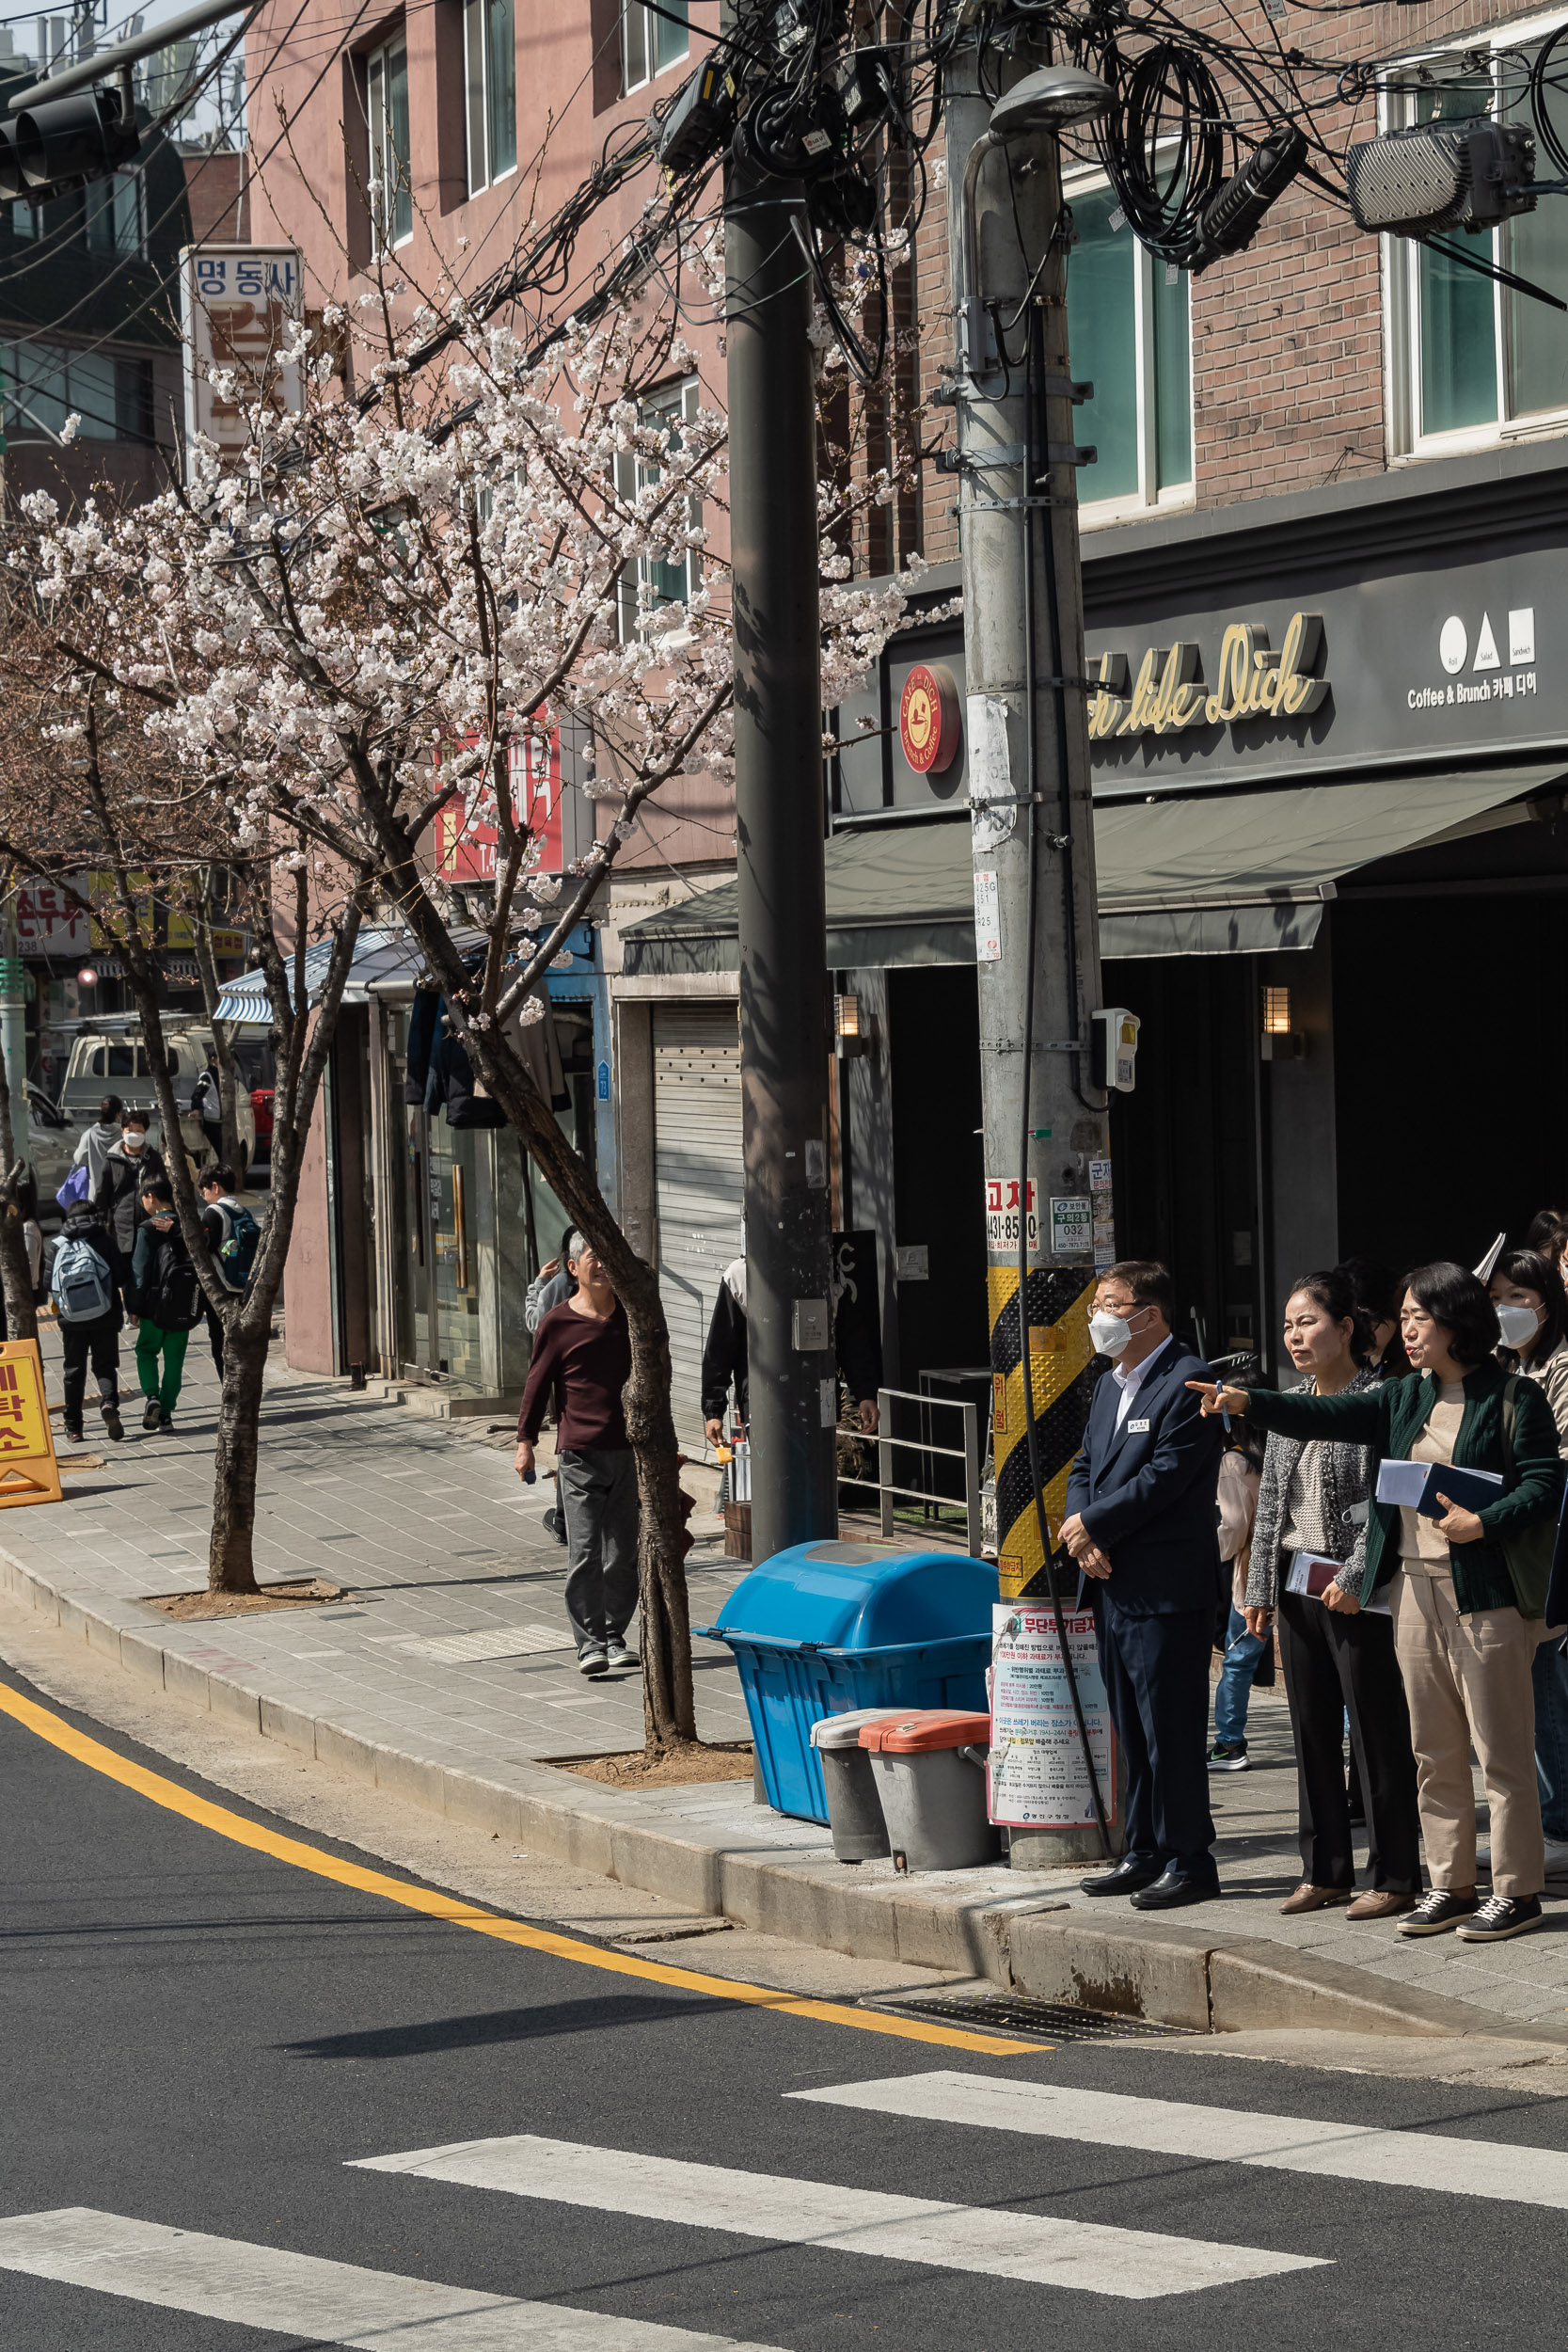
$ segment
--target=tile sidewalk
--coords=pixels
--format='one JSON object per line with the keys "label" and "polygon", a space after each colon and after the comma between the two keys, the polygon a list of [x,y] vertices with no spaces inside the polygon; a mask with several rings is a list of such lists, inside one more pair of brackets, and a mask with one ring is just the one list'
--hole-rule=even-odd
{"label": "tile sidewalk", "polygon": [[[106,1468],[68,1479],[62,1506],[8,1511],[0,1521],[0,1579],[136,1672],[264,1732],[436,1804],[483,1818],[633,1883],[650,1883],[709,1911],[749,1901],[778,1913],[774,1931],[844,1947],[845,1901],[904,1915],[1034,1901],[1113,1931],[1136,1915],[1082,1896],[1077,1872],[1010,1874],[1005,1869],[894,1883],[890,1864],[834,1867],[824,1832],[755,1806],[747,1782],[634,1793],[552,1770],[552,1760],[641,1746],[641,1694],[637,1677],[586,1684],[577,1673],[562,1599],[564,1552],[541,1526],[551,1486],[519,1487],[507,1435],[479,1424],[433,1421],[326,1379],[270,1369],[262,1418],[256,1549],[261,1580],[320,1575],[345,1588],[341,1604],[234,1620],[180,1624],[145,1606],[148,1596],[203,1588],[218,1391],[202,1332],[197,1334],[173,1435],[142,1435],[134,1398],[122,1444],[109,1442],[89,1405],[87,1441]],[[1398,1936],[1391,1926],[1352,1927],[1338,1910],[1283,1920],[1277,1906],[1298,1876],[1290,1729],[1281,1695],[1255,1692],[1250,1728],[1254,1770],[1212,1780],[1224,1899],[1176,1915],[1181,1931],[1259,1940],[1322,1970],[1367,1971],[1392,1992],[1468,2002],[1513,2025],[1568,2026],[1568,1901],[1550,1899],[1544,1931],[1492,1949]],[[737,1675],[721,1645],[694,1644],[699,1731],[711,1741],[750,1737]],[[721,1524],[699,1505],[689,1572],[692,1623],[709,1623],[743,1571],[722,1558]],[[770,1863],[791,1875],[784,1893],[762,1890],[756,1873]],[[58,1341],[47,1326],[43,1344],[52,1392],[57,1393]],[[135,1378],[130,1348],[122,1348],[122,1381]],[[907,1925],[898,1955],[918,1958]]]}

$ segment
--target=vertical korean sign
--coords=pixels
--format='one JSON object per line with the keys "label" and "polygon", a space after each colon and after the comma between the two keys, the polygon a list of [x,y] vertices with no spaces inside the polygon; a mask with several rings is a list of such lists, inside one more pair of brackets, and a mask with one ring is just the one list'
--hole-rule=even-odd
{"label": "vertical korean sign", "polygon": [[[507,763],[515,824],[531,834],[540,848],[537,864],[529,870],[560,875],[563,870],[561,748],[559,731],[552,728],[546,736],[531,732],[507,744]],[[487,782],[468,785],[443,808],[437,819],[439,868],[451,880],[494,881],[497,876],[499,830],[493,818],[480,814],[485,797],[494,787]]]}
{"label": "vertical korean sign", "polygon": [[245,412],[261,402],[277,412],[300,409],[304,403],[304,371],[299,361],[284,362],[279,356],[303,308],[303,273],[298,250],[289,246],[208,246],[183,247],[181,256],[185,431],[188,445],[198,435],[215,444],[222,457],[237,458],[250,438]]}
{"label": "vertical korean sign", "polygon": [[[1052,1607],[1003,1602],[993,1607],[989,1807],[992,1822],[1021,1829],[1067,1829],[1096,1826],[1098,1816]],[[1063,1620],[1107,1818],[1114,1818],[1116,1783],[1114,1734],[1095,1643],[1092,1613],[1066,1611]]]}
{"label": "vertical korean sign", "polygon": [[63,1500],[46,1399],[40,1348],[36,1340],[0,1343],[0,1507]]}

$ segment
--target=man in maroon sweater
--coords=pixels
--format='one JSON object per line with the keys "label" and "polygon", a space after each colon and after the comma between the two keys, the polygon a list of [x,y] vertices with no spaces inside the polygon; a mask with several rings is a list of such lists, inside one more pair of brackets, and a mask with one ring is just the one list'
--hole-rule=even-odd
{"label": "man in maroon sweater", "polygon": [[579,1233],[572,1233],[563,1255],[578,1285],[575,1295],[546,1312],[538,1326],[519,1417],[515,1468],[524,1479],[534,1470],[534,1442],[552,1400],[558,1415],[559,1487],[569,1546],[565,1597],[582,1675],[635,1671],[640,1661],[623,1639],[638,1600],[637,1548],[639,1509],[633,1459],[620,1399],[632,1367],[627,1319],[596,1256]]}

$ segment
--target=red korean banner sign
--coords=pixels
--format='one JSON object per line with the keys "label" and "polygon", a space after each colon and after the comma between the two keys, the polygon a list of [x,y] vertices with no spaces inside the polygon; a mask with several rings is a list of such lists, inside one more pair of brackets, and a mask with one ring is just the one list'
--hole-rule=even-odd
{"label": "red korean banner sign", "polygon": [[[552,729],[546,738],[531,734],[507,746],[514,823],[533,834],[541,852],[530,870],[559,875],[563,867],[561,753],[559,732]],[[473,781],[439,813],[436,818],[438,866],[443,878],[452,881],[493,881],[497,871],[498,828],[494,820],[482,818],[474,813],[489,795],[489,782]]]}

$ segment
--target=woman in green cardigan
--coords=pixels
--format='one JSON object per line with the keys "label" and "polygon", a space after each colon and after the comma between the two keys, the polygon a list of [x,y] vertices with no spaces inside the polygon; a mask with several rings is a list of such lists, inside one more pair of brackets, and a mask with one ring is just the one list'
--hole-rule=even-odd
{"label": "woman in green cardigan", "polygon": [[[1319,1396],[1197,1385],[1206,1413],[1251,1414],[1257,1425],[1304,1439],[1333,1438],[1371,1446],[1381,1458],[1433,1462],[1501,1474],[1498,1499],[1476,1513],[1449,1501],[1437,1481],[1441,1518],[1372,1500],[1359,1608],[1390,1608],[1418,1767],[1418,1804],[1432,1889],[1400,1931],[1416,1936],[1455,1929],[1465,1941],[1499,1941],[1539,1925],[1544,1861],[1534,1754],[1533,1653],[1543,1631],[1550,1538],[1561,1507],[1565,1474],[1554,1418],[1544,1391],[1494,1361],[1499,1328],[1485,1285],[1456,1263],[1436,1263],[1407,1277],[1400,1327],[1413,1373],[1371,1390]],[[1475,1810],[1469,1761],[1472,1742],[1482,1772],[1490,1813],[1493,1894],[1483,1905],[1476,1898]]]}

